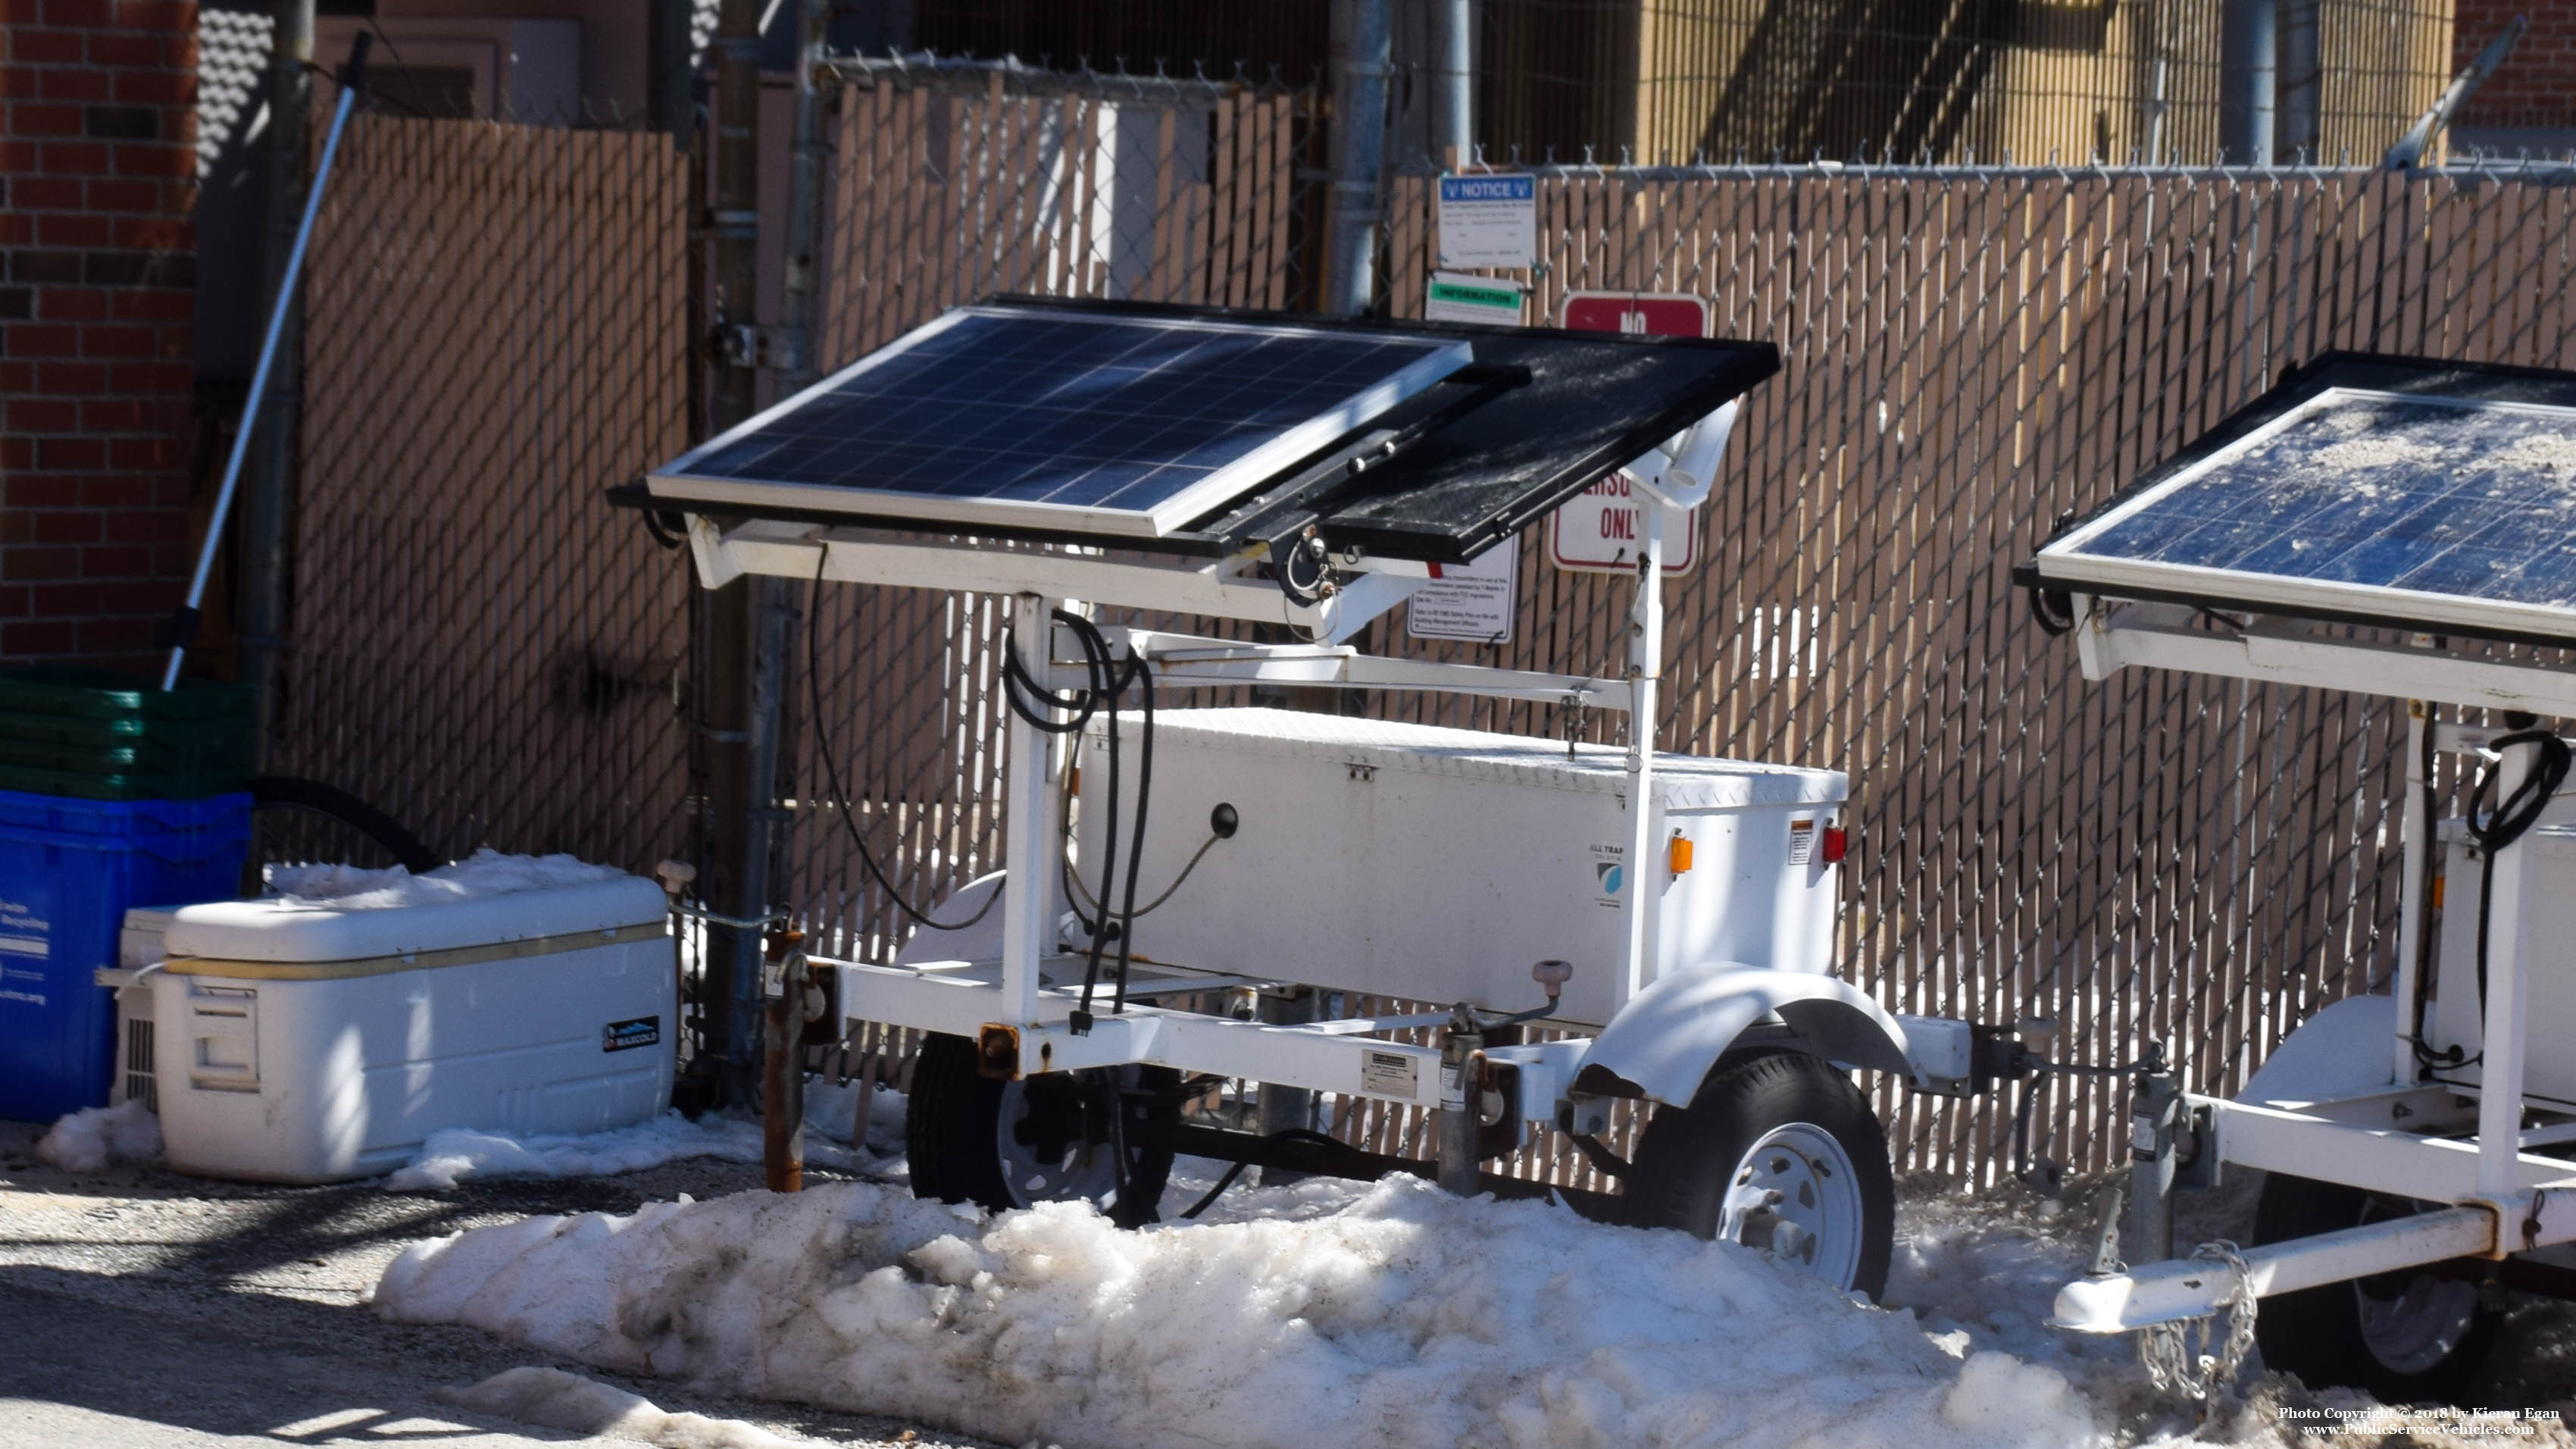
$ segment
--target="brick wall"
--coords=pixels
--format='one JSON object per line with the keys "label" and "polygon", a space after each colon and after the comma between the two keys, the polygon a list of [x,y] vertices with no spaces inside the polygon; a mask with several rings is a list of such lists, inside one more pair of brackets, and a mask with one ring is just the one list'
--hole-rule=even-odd
{"label": "brick wall", "polygon": [[194,0],[0,0],[0,250],[7,262],[0,284],[0,659],[67,661],[134,667],[147,662],[154,625],[183,595],[188,567],[192,370],[195,12]]}
{"label": "brick wall", "polygon": [[2518,13],[2527,16],[2531,28],[2502,67],[2483,86],[2466,109],[2461,120],[2475,126],[2576,128],[2576,0],[2456,0],[2454,35],[2454,73],[2467,65]]}

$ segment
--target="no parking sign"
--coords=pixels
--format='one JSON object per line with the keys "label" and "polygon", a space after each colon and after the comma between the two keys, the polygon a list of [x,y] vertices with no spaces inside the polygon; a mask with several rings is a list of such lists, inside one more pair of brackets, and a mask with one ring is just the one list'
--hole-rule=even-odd
{"label": "no parking sign", "polygon": [[[1643,507],[1651,502],[1622,472],[1594,485],[1550,515],[1546,549],[1552,565],[1564,571],[1632,573],[1643,541]],[[1707,336],[1709,308],[1706,300],[1691,296],[1618,292],[1580,292],[1567,295],[1562,322],[1566,329],[1698,337]],[[1669,527],[1665,573],[1680,574],[1695,566],[1699,523],[1697,509],[1688,512],[1676,539]]]}

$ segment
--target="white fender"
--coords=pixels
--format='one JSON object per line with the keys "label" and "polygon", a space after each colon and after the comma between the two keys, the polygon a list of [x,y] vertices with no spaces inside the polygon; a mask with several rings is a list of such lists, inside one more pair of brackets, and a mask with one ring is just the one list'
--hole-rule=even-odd
{"label": "white fender", "polygon": [[[1003,910],[997,906],[969,927],[952,931],[923,926],[916,931],[895,954],[896,965],[913,966],[927,962],[993,960],[1003,955]],[[990,897],[1001,889],[1006,872],[996,871],[967,883],[942,901],[929,913],[941,920],[962,921],[983,911]]]}
{"label": "white fender", "polygon": [[2287,1102],[2307,1103],[2363,1093],[2395,1085],[2395,1065],[2390,1045],[2395,1036],[2396,1001],[2386,994],[2348,997],[2318,1010],[2294,1028],[2250,1078],[2234,1100],[2248,1103]]}
{"label": "white fender", "polygon": [[1797,1034],[1799,1046],[1840,1065],[1904,1073],[1911,1079],[1904,1029],[1872,1000],[1835,976],[1714,963],[1664,973],[1617,1014],[1581,1058],[1574,1089],[1600,1095],[1636,1095],[1675,1105],[1688,1105],[1719,1058],[1750,1028],[1774,1016]]}

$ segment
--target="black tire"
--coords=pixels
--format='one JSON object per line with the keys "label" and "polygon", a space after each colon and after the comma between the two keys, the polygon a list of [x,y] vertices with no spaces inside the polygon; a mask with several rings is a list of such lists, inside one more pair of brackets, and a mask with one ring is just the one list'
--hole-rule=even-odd
{"label": "black tire", "polygon": [[[1087,1194],[1062,1191],[1063,1183],[1032,1193],[1016,1186],[1005,1175],[998,1137],[1006,1104],[1035,1102],[1038,1110],[1021,1114],[1022,1124],[1035,1120],[1054,1130],[1057,1143],[1068,1148],[1077,1137],[1105,1146],[1105,1103],[1110,1080],[1106,1072],[1049,1073],[1010,1082],[984,1076],[978,1069],[975,1043],[954,1035],[930,1034],[923,1040],[908,1096],[905,1136],[914,1196],[946,1202],[973,1202],[997,1211]],[[1175,1158],[1171,1151],[1128,1147],[1124,1190],[1116,1193],[1108,1214],[1124,1227],[1154,1222]],[[1126,1099],[1129,1124],[1178,1118],[1178,1097],[1160,1092],[1153,1099]],[[1176,1087],[1179,1076],[1166,1068],[1129,1068],[1134,1086]]]}
{"label": "black tire", "polygon": [[[1835,1285],[1877,1299],[1885,1287],[1893,1245],[1894,1187],[1884,1133],[1867,1101],[1845,1075],[1819,1059],[1799,1053],[1771,1053],[1725,1060],[1712,1070],[1688,1108],[1660,1107],[1642,1134],[1626,1183],[1626,1220],[1635,1226],[1679,1228],[1704,1238],[1716,1238],[1727,1213],[1729,1189],[1759,1166],[1748,1161],[1752,1149],[1775,1131],[1800,1127],[1831,1139],[1850,1168],[1852,1192],[1830,1194],[1847,1211],[1856,1198],[1858,1239],[1847,1279]],[[1800,1157],[1796,1168],[1817,1180],[1803,1184],[1812,1190],[1840,1169],[1832,1163]],[[1768,1230],[1747,1213],[1739,1237],[1760,1239]],[[1842,1276],[1818,1264],[1810,1237],[1804,1261],[1831,1282]]]}
{"label": "black tire", "polygon": [[[2461,1402],[2493,1344],[2502,1313],[2483,1305],[2479,1285],[2489,1267],[2481,1260],[2464,1259],[2264,1298],[2256,1320],[2256,1339],[2268,1369],[2294,1375],[2312,1389],[2333,1385],[2362,1388],[2386,1403]],[[2416,1214],[2422,1205],[2336,1184],[2275,1174],[2266,1179],[2258,1201],[2254,1242],[2267,1245]],[[2404,1308],[2411,1290],[2418,1304],[2411,1313]],[[2372,1322],[2364,1322],[2365,1301],[2372,1310]]]}
{"label": "black tire", "polygon": [[253,804],[253,844],[245,869],[246,893],[256,895],[265,865],[323,858],[370,869],[398,863],[417,875],[446,863],[391,816],[339,788],[318,781],[293,777],[257,777],[248,784]]}

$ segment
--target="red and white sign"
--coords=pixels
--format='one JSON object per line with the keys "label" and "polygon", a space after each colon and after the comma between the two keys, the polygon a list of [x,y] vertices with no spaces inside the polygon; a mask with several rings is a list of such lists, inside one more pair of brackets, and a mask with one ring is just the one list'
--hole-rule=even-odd
{"label": "red and white sign", "polygon": [[1709,305],[1705,299],[1689,295],[1615,292],[1577,292],[1566,296],[1562,325],[1568,330],[1590,330],[1693,337],[1706,337],[1709,324]]}
{"label": "red and white sign", "polygon": [[[1563,571],[1633,573],[1643,542],[1644,506],[1652,501],[1634,489],[1625,474],[1615,474],[1578,495],[1550,516],[1546,548],[1551,563]],[[1568,329],[1698,337],[1707,336],[1710,308],[1704,299],[1690,296],[1612,292],[1571,293],[1564,302],[1563,325]],[[1677,526],[1667,522],[1665,573],[1678,575],[1695,567],[1699,520],[1696,508]]]}

